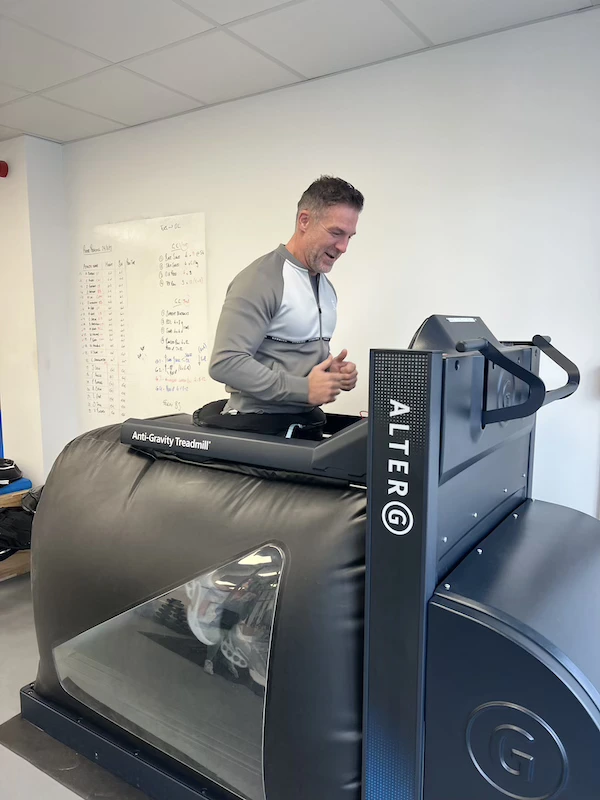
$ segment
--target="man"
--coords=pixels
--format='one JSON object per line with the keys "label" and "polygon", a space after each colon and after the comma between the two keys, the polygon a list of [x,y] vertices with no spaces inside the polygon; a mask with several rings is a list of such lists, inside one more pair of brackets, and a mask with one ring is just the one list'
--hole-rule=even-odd
{"label": "man", "polygon": [[325,421],[320,405],[333,402],[341,391],[352,391],[357,381],[356,365],[346,360],[346,349],[334,358],[329,352],[329,343],[335,329],[337,297],[327,276],[355,233],[364,198],[358,190],[340,178],[322,176],[305,191],[298,204],[295,231],[289,242],[257,260],[236,276],[229,287],[218,324],[209,372],[214,380],[225,383],[230,396],[229,401],[209,404],[194,415],[195,423],[280,434],[292,424],[317,425]]}

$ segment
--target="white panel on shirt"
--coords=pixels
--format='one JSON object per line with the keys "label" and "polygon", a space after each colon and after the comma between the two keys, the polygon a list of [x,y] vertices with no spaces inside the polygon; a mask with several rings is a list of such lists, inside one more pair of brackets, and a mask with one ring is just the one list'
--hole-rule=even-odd
{"label": "white panel on shirt", "polygon": [[318,307],[308,271],[293,264],[287,259],[283,265],[283,294],[280,307],[270,324],[267,335],[275,339],[297,343],[318,340],[321,334],[324,339],[332,339],[337,319],[337,297],[331,284],[322,273],[319,280],[319,297],[321,309],[322,335],[319,328],[319,318]]}

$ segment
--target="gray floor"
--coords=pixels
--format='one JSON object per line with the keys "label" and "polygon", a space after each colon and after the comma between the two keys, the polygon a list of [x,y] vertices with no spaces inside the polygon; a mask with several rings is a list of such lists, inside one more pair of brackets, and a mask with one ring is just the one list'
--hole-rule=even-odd
{"label": "gray floor", "polygon": [[[29,577],[25,576],[0,582],[0,724],[19,713],[19,689],[36,677],[38,654],[34,630]],[[5,800],[29,800],[34,797],[46,800],[73,800],[77,795],[68,790],[21,758],[0,745],[0,799]]]}

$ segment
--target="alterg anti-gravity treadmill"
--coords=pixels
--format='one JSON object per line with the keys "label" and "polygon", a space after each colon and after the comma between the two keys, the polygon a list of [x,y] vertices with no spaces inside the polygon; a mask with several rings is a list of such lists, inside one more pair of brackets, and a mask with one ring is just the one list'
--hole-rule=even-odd
{"label": "alterg anti-gravity treadmill", "polygon": [[[78,437],[58,458],[44,491],[34,526],[34,600],[40,655],[38,679],[22,691],[22,716],[156,798],[242,798],[246,800],[527,800],[592,800],[600,793],[600,646],[596,634],[600,621],[600,522],[579,512],[531,499],[535,414],[541,406],[574,393],[579,381],[578,369],[541,336],[530,342],[498,342],[478,317],[434,317],[424,322],[408,350],[371,351],[369,420],[334,417],[324,442],[288,440],[196,428],[183,416],[128,422]],[[541,351],[567,371],[567,385],[549,393],[537,375]]]}

